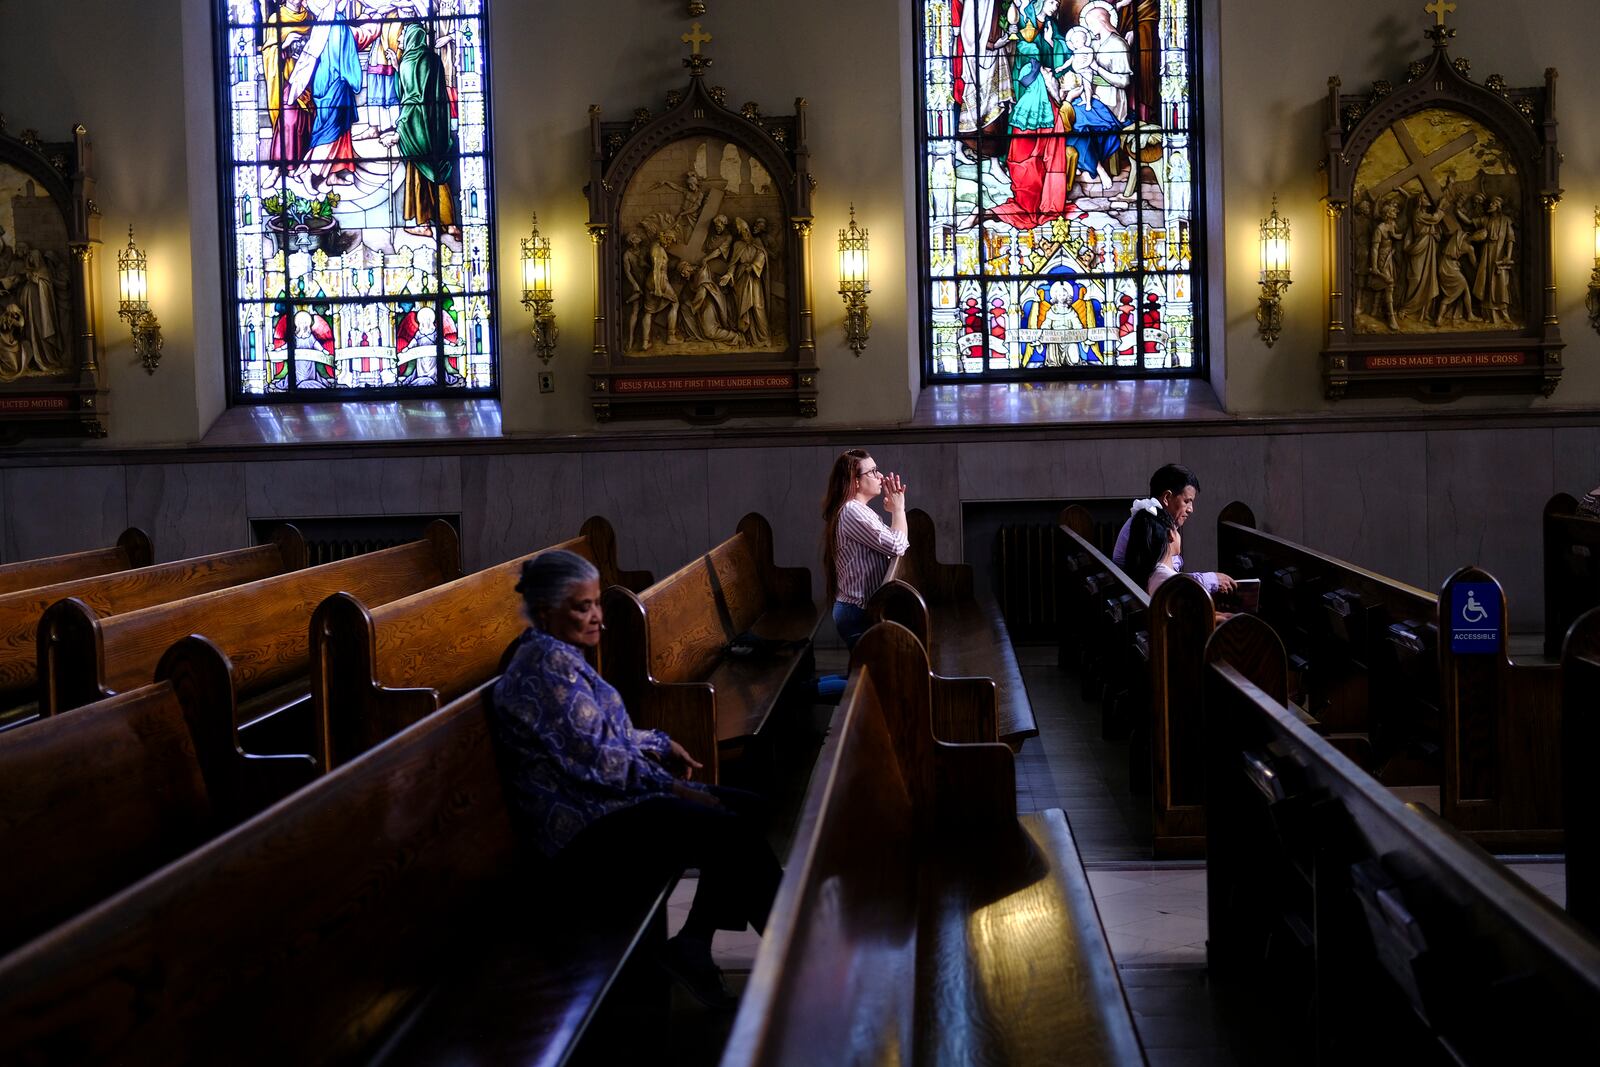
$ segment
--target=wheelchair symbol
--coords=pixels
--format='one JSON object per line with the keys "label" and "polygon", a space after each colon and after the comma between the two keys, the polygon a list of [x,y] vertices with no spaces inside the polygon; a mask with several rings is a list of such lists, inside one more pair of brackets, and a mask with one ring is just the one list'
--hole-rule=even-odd
{"label": "wheelchair symbol", "polygon": [[1469,591],[1466,603],[1461,610],[1462,620],[1468,623],[1477,623],[1483,621],[1488,615],[1487,610],[1476,600],[1475,592]]}

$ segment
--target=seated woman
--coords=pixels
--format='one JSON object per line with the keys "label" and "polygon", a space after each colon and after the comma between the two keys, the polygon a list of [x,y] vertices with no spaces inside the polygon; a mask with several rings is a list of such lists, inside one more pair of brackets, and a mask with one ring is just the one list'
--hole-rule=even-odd
{"label": "seated woman", "polygon": [[716,929],[762,931],[782,873],[753,812],[760,801],[754,795],[689,781],[699,764],[663,731],[635,729],[618,693],[586,661],[583,650],[598,647],[602,625],[598,571],[588,560],[559,549],[525,562],[518,586],[531,627],[493,691],[493,724],[512,805],[525,834],[540,852],[556,861],[558,877],[618,885],[678,875],[691,866],[701,872],[694,901],[682,930],[667,943],[662,963],[702,1004],[725,1007],[730,1000],[709,950]]}
{"label": "seated woman", "polygon": [[1152,506],[1135,510],[1130,523],[1125,572],[1129,578],[1152,595],[1161,584],[1179,573],[1173,559],[1181,554],[1181,534],[1171,518],[1163,508]]}

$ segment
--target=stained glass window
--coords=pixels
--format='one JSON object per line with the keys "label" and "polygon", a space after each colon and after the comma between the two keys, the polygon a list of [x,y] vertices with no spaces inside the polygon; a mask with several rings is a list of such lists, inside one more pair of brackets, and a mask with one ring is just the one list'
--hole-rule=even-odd
{"label": "stained glass window", "polygon": [[225,108],[224,227],[230,263],[235,398],[331,399],[350,396],[485,393],[496,388],[495,342],[491,328],[494,253],[490,180],[485,0],[218,0]]}
{"label": "stained glass window", "polygon": [[924,0],[920,35],[925,229],[923,245],[929,379],[1180,376],[1204,370],[1196,354],[1199,244],[1193,176],[1198,173],[1191,103],[1196,94],[1192,0]]}

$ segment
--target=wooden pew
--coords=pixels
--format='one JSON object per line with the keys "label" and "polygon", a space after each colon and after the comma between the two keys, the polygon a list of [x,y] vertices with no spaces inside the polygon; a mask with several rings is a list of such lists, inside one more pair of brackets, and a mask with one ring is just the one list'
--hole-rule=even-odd
{"label": "wooden pew", "polygon": [[1291,678],[1300,677],[1308,709],[1329,741],[1387,786],[1408,790],[1473,839],[1496,851],[1544,851],[1560,848],[1559,675],[1554,666],[1511,662],[1506,653],[1504,593],[1498,593],[1502,624],[1496,656],[1460,656],[1449,651],[1448,607],[1453,586],[1462,581],[1496,582],[1488,573],[1470,567],[1456,573],[1438,596],[1247,526],[1248,508],[1231,503],[1219,521],[1219,554],[1235,574],[1262,577],[1262,616],[1282,635],[1291,657]]}
{"label": "wooden pew", "polygon": [[[606,621],[601,650],[604,677],[618,689],[636,726],[663,729],[705,766],[705,780],[718,781],[721,753],[739,749],[762,733],[779,705],[810,692],[813,669],[811,642],[822,615],[811,598],[809,570],[774,565],[771,528],[763,517],[752,512],[740,520],[734,537],[638,594],[616,585],[605,591],[603,603]],[[729,654],[729,647],[748,634],[760,639],[750,655]]]}
{"label": "wooden pew", "polygon": [[74,714],[0,736],[0,863],[8,873],[0,881],[0,955],[106,898],[310,781],[316,771],[309,756],[245,756],[238,748],[228,659],[206,639],[193,635],[176,643],[159,662],[155,682],[91,705]]}
{"label": "wooden pew", "polygon": [[931,517],[918,508],[907,512],[909,548],[892,562],[880,587],[869,598],[865,609],[875,621],[892,620],[912,631],[922,643],[936,672],[947,677],[992,678],[998,701],[999,739],[1018,751],[1025,739],[1038,736],[1038,730],[1002,612],[993,596],[976,594],[971,565],[942,563],[937,560],[935,528]]}
{"label": "wooden pew", "polygon": [[[1514,663],[1509,653],[1505,594],[1493,576],[1479,568],[1461,568],[1446,581],[1438,599],[1440,690],[1444,730],[1441,812],[1451,824],[1491,850],[1506,852],[1558,852],[1563,846],[1562,785],[1562,681],[1559,663]],[[1456,653],[1452,648],[1454,588],[1461,583],[1483,583],[1494,588],[1500,607],[1498,640],[1489,654]]]}
{"label": "wooden pew", "polygon": [[1205,854],[1203,685],[1205,648],[1218,619],[1212,597],[1198,581],[1182,576],[1162,583],[1150,602],[1147,616],[1149,623],[1149,748],[1154,856],[1158,858],[1200,857]]}
{"label": "wooden pew", "polygon": [[1289,651],[1292,697],[1317,719],[1329,740],[1384,782],[1396,786],[1439,785],[1443,731],[1438,690],[1437,595],[1254,528],[1254,519],[1248,507],[1236,501],[1224,508],[1218,519],[1218,550],[1222,568],[1235,577],[1261,580],[1261,616],[1277,630]]}
{"label": "wooden pew", "polygon": [[1263,1017],[1290,1019],[1276,1062],[1342,1064],[1360,1062],[1499,1064],[1567,1056],[1593,1043],[1593,1021],[1600,1008],[1600,946],[1547,900],[1424,808],[1402,802],[1316,733],[1284,702],[1286,669],[1280,641],[1260,620],[1243,615],[1220,626],[1209,644],[1206,691],[1209,967],[1214,981],[1249,998]]}
{"label": "wooden pew", "polygon": [[1600,693],[1600,607],[1583,613],[1570,628],[1564,643],[1561,665],[1563,690],[1561,750],[1563,762],[1562,786],[1566,855],[1566,901],[1569,914],[1596,936],[1600,936],[1600,794],[1590,777],[1596,752],[1600,752],[1600,719],[1595,712]]}
{"label": "wooden pew", "polygon": [[37,676],[37,632],[40,617],[53,602],[75,597],[101,618],[230,587],[303,568],[307,565],[305,540],[297,529],[287,525],[277,528],[269,544],[172,562],[134,568],[0,595],[0,710],[33,700]]}
{"label": "wooden pew", "polygon": [[579,536],[495,566],[369,609],[351,593],[335,593],[319,606],[311,620],[311,692],[320,766],[331,770],[498,674],[502,653],[525,629],[520,596],[514,592],[524,562],[546,551],[561,549],[580,554],[598,567],[602,588],[617,584],[638,593],[653,582],[650,572],[618,569],[614,530],[603,517],[587,519]]}
{"label": "wooden pew", "polygon": [[812,780],[796,841],[721,1066],[900,1062],[937,1064],[1144,1063],[1132,1018],[1067,822],[1059,810],[1017,816],[1012,753],[1002,744],[952,745],[935,740],[930,689],[939,686],[917,637],[895,623],[879,623],[856,646],[847,691]]}
{"label": "wooden pew", "polygon": [[1562,643],[1572,623],[1583,613],[1600,605],[1600,520],[1577,515],[1577,500],[1567,493],[1558,493],[1545,505],[1542,522],[1543,538],[1545,627],[1545,655],[1553,661],[1562,655]]}
{"label": "wooden pew", "polygon": [[559,1063],[584,1033],[623,965],[659,914],[669,885],[636,883],[592,905],[578,887],[522,861],[491,744],[485,685],[204,846],[0,960],[0,1062],[40,1066],[114,1062],[120,1065],[348,1063]]}
{"label": "wooden pew", "polygon": [[312,748],[306,682],[309,665],[309,621],[317,605],[335,592],[348,592],[368,605],[380,605],[460,576],[458,537],[447,523],[437,520],[426,529],[423,540],[100,620],[83,602],[71,599],[50,606],[41,621],[37,640],[42,715],[54,715],[147,683],[163,650],[188,633],[201,633],[215,642],[231,660],[242,725],[291,704],[306,704],[305,721],[284,722],[288,747],[268,747],[266,751],[307,752]]}
{"label": "wooden pew", "polygon": [[[1145,723],[1148,704],[1148,620],[1150,597],[1093,544],[1090,535],[1065,522],[1058,527],[1058,533],[1066,542],[1062,551],[1067,561],[1058,595],[1062,606],[1059,614],[1075,619],[1070,638],[1078,643],[1076,658],[1082,672],[1084,698],[1102,702],[1102,736],[1108,739],[1126,736],[1130,729]],[[1133,779],[1142,780],[1142,769]],[[1058,659],[1067,657],[1066,649]]]}
{"label": "wooden pew", "polygon": [[137,528],[129,528],[120,535],[115,545],[109,548],[91,550],[0,565],[0,594],[11,593],[35,587],[150,565],[153,561],[153,548],[148,534]]}

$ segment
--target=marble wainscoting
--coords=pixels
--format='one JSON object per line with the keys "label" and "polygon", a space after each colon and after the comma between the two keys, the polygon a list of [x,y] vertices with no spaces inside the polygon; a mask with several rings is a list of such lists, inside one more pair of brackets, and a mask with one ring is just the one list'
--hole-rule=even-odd
{"label": "marble wainscoting", "polygon": [[1466,563],[1486,567],[1506,584],[1514,628],[1536,631],[1542,620],[1540,513],[1555,490],[1581,494],[1600,480],[1600,427],[1537,427],[1531,419],[1504,427],[1297,433],[1200,431],[1188,436],[1092,437],[1027,428],[803,433],[672,439],[418,442],[353,456],[347,448],[300,447],[280,459],[273,449],[121,452],[102,455],[0,456],[0,551],[6,561],[109,544],[130,523],[149,530],[162,560],[237,547],[248,540],[252,521],[299,517],[441,514],[460,516],[465,566],[484,567],[572,535],[588,514],[604,514],[616,526],[623,564],[666,575],[732,534],[740,515],[757,510],[773,522],[779,563],[812,567],[819,595],[820,507],[827,471],[840,450],[858,444],[908,481],[911,504],[933,515],[944,560],[985,558],[991,546],[963,545],[962,504],[988,501],[1050,501],[1144,495],[1149,472],[1165,461],[1186,462],[1203,480],[1199,508],[1185,535],[1185,555],[1194,567],[1215,567],[1215,515],[1232,498],[1248,502],[1264,528],[1428,589]]}

